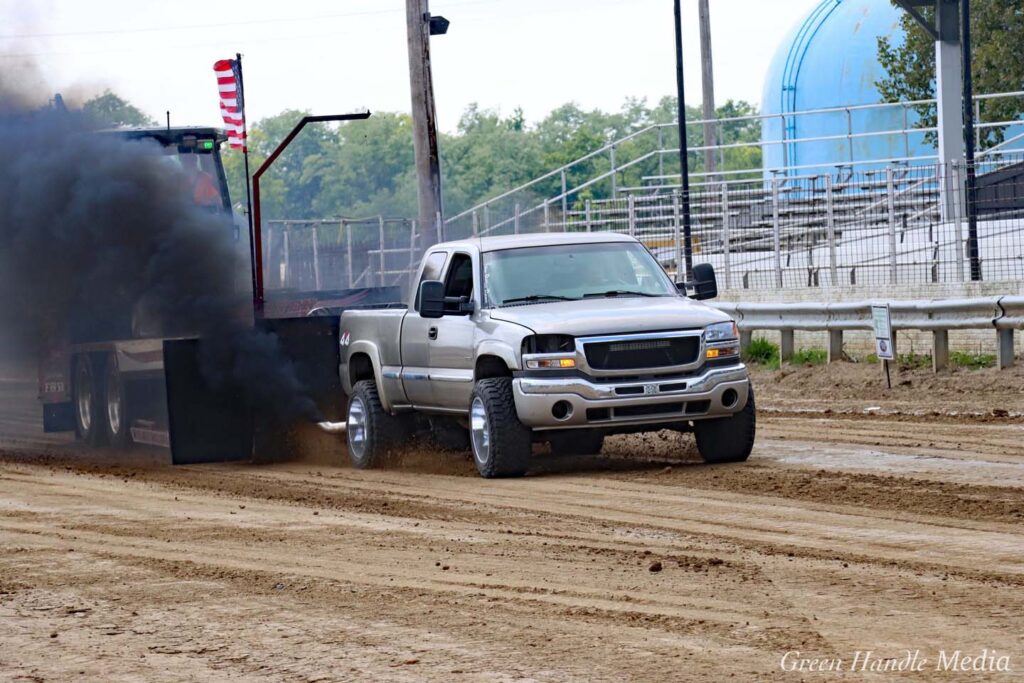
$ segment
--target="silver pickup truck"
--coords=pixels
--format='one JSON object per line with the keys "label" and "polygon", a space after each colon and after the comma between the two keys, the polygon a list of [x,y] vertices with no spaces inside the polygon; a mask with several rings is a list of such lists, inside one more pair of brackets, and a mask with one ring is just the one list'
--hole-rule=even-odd
{"label": "silver pickup truck", "polygon": [[754,396],[746,367],[741,362],[737,325],[725,314],[696,300],[717,296],[714,269],[705,264],[694,267],[694,283],[675,285],[646,247],[634,238],[612,233],[564,233],[484,238],[438,244],[425,253],[409,303],[403,308],[345,311],[341,318],[341,380],[348,397],[347,435],[350,458],[356,467],[371,467],[407,437],[417,413],[428,416],[432,427],[467,439],[480,474],[485,477],[521,476],[528,471],[533,441],[547,441],[555,454],[599,453],[606,435],[667,429],[695,433],[698,449],[705,462],[735,462],[747,459],[756,436]]}

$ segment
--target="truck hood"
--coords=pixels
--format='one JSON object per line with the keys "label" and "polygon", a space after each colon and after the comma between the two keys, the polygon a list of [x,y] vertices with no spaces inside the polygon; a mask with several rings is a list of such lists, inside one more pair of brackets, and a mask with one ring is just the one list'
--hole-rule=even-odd
{"label": "truck hood", "polygon": [[575,301],[542,303],[490,309],[491,319],[514,323],[531,329],[537,334],[566,334],[574,336],[586,336],[703,327],[712,323],[731,320],[728,315],[705,304],[681,297],[668,296],[654,298],[638,297],[597,298]]}

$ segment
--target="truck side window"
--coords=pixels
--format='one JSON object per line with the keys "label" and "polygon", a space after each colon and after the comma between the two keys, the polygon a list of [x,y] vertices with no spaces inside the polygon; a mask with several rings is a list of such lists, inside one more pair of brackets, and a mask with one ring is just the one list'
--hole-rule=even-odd
{"label": "truck side window", "polygon": [[421,276],[415,292],[414,310],[419,311],[419,284],[427,280],[440,280],[444,265],[447,259],[447,252],[441,251],[429,254],[426,258]]}
{"label": "truck side window", "polygon": [[468,254],[455,254],[451,263],[445,283],[445,297],[465,297],[467,300],[472,297],[473,289],[473,274],[472,259]]}

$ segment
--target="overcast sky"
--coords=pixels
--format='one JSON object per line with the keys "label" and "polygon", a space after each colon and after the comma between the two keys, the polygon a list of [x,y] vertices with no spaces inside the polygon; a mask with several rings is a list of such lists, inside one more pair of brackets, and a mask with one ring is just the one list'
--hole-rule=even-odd
{"label": "overcast sky", "polygon": [[[249,121],[291,108],[331,114],[365,107],[374,110],[409,110],[404,0],[290,0],[285,2],[202,0],[0,0],[0,67],[9,75],[12,66],[33,59],[47,83],[37,88],[87,94],[111,88],[159,120],[169,108],[174,123],[218,124],[218,103],[212,67],[214,60],[243,53]],[[507,113],[520,105],[533,122],[564,102],[575,101],[585,107],[618,110],[626,97],[646,97],[652,102],[675,91],[671,0],[433,0],[430,10],[451,20],[449,34],[433,38],[434,80],[441,129],[453,131],[464,108],[472,102]],[[764,73],[781,38],[818,0],[710,0],[716,100],[745,99],[759,104]],[[700,87],[697,0],[683,0],[684,48],[688,104],[700,103]]]}

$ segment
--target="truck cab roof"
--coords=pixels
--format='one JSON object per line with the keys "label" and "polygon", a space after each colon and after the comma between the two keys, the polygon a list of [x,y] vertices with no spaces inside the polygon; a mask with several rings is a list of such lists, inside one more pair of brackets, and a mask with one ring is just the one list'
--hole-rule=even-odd
{"label": "truck cab roof", "polygon": [[215,139],[218,143],[223,142],[227,139],[224,131],[218,128],[206,126],[191,126],[165,127],[122,127],[102,130],[101,133],[117,135],[131,139],[153,139],[165,146],[178,144],[189,138]]}
{"label": "truck cab roof", "polygon": [[607,232],[556,232],[552,233],[522,234],[474,238],[440,243],[434,248],[475,250],[482,253],[509,249],[576,244],[639,242],[635,238],[622,234]]}

